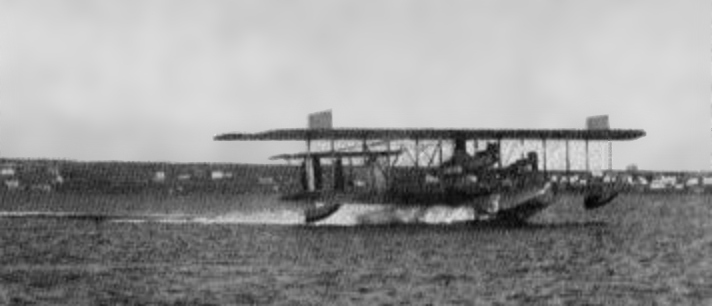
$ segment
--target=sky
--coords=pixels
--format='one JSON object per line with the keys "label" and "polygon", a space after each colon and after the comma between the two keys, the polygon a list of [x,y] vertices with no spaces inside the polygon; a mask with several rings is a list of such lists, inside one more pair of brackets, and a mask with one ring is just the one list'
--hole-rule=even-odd
{"label": "sky", "polygon": [[335,127],[492,128],[584,128],[586,116],[608,114],[612,128],[644,129],[648,135],[639,141],[614,143],[614,168],[622,169],[631,164],[649,170],[707,170],[711,169],[710,26],[708,1],[613,0],[391,1],[326,0],[322,1],[74,0],[46,0],[18,1],[0,0],[0,157],[191,162],[217,162],[264,163],[273,154],[303,150],[304,144],[214,142],[211,137],[224,132],[253,132],[276,128],[306,127],[306,114],[332,108]]}

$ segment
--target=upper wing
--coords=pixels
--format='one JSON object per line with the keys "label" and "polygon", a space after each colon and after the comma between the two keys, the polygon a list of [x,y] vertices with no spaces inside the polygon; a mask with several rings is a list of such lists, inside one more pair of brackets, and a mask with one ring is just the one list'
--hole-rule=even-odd
{"label": "upper wing", "polygon": [[432,129],[406,129],[372,128],[368,129],[360,128],[335,128],[333,129],[278,129],[255,133],[228,133],[215,136],[214,140],[233,140],[240,141],[263,140],[325,140],[329,139],[350,140],[390,139],[395,140],[417,139],[422,140],[455,139],[534,139],[539,140],[543,139],[570,140],[633,140],[645,136],[644,130],[620,129],[596,130],[568,129]]}

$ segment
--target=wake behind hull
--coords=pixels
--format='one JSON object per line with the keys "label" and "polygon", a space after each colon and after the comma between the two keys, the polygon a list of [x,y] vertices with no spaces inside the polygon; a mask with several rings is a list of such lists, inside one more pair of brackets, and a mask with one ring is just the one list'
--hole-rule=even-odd
{"label": "wake behind hull", "polygon": [[[22,191],[2,194],[0,205],[0,218],[11,218],[72,219],[94,221],[98,222],[120,220],[165,221],[188,221],[233,214],[237,212],[246,213],[269,210],[288,211],[302,214],[303,219],[294,219],[295,224],[330,224],[337,225],[426,223],[427,224],[461,224],[495,226],[504,225],[509,226],[522,224],[529,218],[554,203],[552,193],[534,189],[516,194],[512,194],[502,197],[503,208],[495,215],[477,215],[471,206],[469,211],[461,208],[448,206],[434,206],[406,207],[399,205],[361,204],[366,213],[346,218],[339,215],[360,204],[329,204],[318,207],[282,200],[279,193],[250,193],[228,194],[199,193],[176,195],[157,193],[125,194],[43,193]],[[512,206],[506,202],[521,201],[516,205]]]}
{"label": "wake behind hull", "polygon": [[220,215],[238,211],[246,212],[267,210],[271,209],[294,208],[294,204],[280,201],[278,194],[257,193],[217,194],[210,193],[172,194],[159,193],[117,194],[70,192],[5,191],[0,193],[0,216],[8,217],[25,215],[39,217],[48,217],[55,216],[94,219],[131,218],[153,216],[177,216],[198,217]]}

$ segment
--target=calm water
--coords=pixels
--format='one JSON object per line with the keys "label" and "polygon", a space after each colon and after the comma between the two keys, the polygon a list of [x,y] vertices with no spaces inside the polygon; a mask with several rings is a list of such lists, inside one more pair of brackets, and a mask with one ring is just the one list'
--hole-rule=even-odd
{"label": "calm water", "polygon": [[589,214],[567,199],[539,215],[534,225],[520,228],[483,228],[460,226],[332,226],[310,227],[292,225],[279,218],[290,218],[288,214],[274,214],[274,222],[269,222],[269,214],[260,216],[266,222],[245,222],[246,216],[227,217],[191,222],[98,222],[72,219],[0,218],[0,304],[179,305],[309,305],[328,304],[399,305],[404,304],[431,305],[615,305],[640,304],[710,305],[712,298],[712,198],[699,195],[649,195],[620,198],[614,205]]}

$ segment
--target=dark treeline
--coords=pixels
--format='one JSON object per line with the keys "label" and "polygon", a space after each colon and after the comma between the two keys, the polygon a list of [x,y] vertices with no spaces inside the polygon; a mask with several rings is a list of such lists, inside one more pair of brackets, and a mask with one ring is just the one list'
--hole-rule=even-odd
{"label": "dark treeline", "polygon": [[214,163],[186,163],[110,161],[90,162],[65,160],[19,159],[0,159],[0,180],[7,186],[17,185],[17,188],[30,188],[34,186],[48,186],[57,191],[68,190],[89,192],[93,191],[105,193],[125,193],[164,190],[171,192],[238,192],[263,188],[269,189],[278,183],[291,184],[289,176],[295,167],[280,165],[257,165]]}

